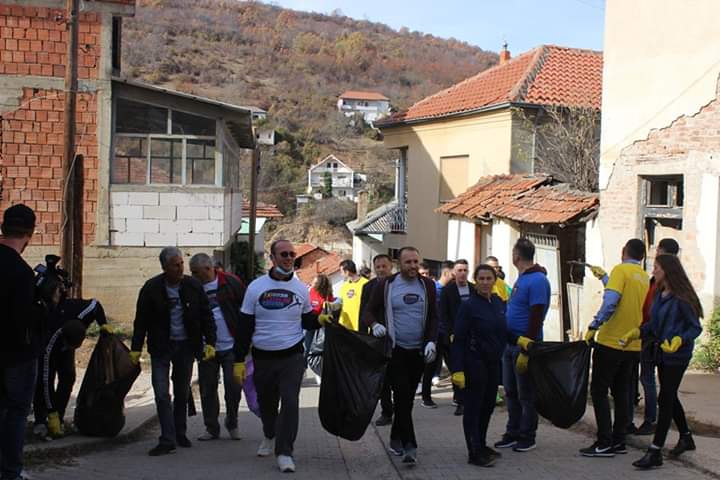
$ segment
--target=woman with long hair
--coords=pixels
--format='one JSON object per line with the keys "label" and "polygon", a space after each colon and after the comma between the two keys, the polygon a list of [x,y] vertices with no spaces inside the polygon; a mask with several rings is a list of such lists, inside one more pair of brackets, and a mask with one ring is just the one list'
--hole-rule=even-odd
{"label": "woman with long hair", "polygon": [[469,299],[462,303],[454,321],[454,338],[451,347],[452,380],[455,385],[464,390],[464,405],[463,426],[468,452],[468,463],[480,466],[491,466],[499,456],[498,452],[487,446],[486,439],[490,419],[496,404],[496,396],[501,377],[501,359],[508,337],[505,314],[505,304],[498,295],[492,293],[497,277],[495,270],[491,266],[482,264],[475,269],[474,276],[476,294],[471,294]]}
{"label": "woman with long hair", "polygon": [[650,321],[639,328],[631,330],[620,339],[621,345],[628,345],[633,339],[642,338],[644,342],[652,342],[655,346],[655,361],[658,366],[660,392],[658,397],[659,413],[655,435],[652,443],[644,456],[632,464],[637,468],[644,469],[661,466],[663,462],[661,451],[666,439],[672,421],[674,421],[680,435],[678,443],[670,452],[670,456],[677,456],[688,450],[694,450],[695,446],[678,393],[680,384],[692,356],[695,339],[700,335],[702,328],[699,320],[704,314],[699,300],[678,257],[671,255],[658,255],[655,260],[653,273],[657,288],[651,311]]}
{"label": "woman with long hair", "polygon": [[[319,315],[323,313],[323,309],[327,305],[331,304],[336,301],[333,292],[332,286],[328,276],[323,274],[317,274],[310,289],[310,302],[312,309],[312,313]],[[309,330],[305,332],[305,341],[304,339],[306,367],[308,363],[311,348],[316,335],[321,335],[322,332],[315,330]],[[315,375],[317,384],[320,384],[320,377],[316,371]]]}

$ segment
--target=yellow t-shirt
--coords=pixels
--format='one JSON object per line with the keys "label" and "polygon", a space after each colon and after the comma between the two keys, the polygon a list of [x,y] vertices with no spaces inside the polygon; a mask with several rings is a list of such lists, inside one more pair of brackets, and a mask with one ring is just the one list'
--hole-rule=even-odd
{"label": "yellow t-shirt", "polygon": [[[615,267],[610,274],[608,282],[605,288],[619,293],[621,298],[613,315],[600,327],[597,337],[597,343],[615,349],[620,350],[619,339],[629,331],[640,326],[642,321],[642,307],[649,288],[649,277],[640,265],[632,263],[623,263]],[[641,340],[635,340],[624,350],[639,352],[641,348]]]}
{"label": "yellow t-shirt", "polygon": [[359,331],[359,313],[361,301],[361,297],[363,286],[369,281],[362,276],[354,282],[349,280],[343,283],[341,287],[339,296],[342,302],[342,307],[339,320],[339,323],[349,330]]}
{"label": "yellow t-shirt", "polygon": [[497,278],[495,283],[493,286],[491,293],[496,295],[504,302],[508,302],[509,298],[508,288],[506,283],[502,278]]}

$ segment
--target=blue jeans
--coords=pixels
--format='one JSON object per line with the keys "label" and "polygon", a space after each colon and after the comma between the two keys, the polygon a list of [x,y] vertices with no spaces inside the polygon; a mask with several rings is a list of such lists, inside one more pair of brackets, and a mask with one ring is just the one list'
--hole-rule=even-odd
{"label": "blue jeans", "polygon": [[658,403],[656,382],[655,373],[655,365],[653,361],[642,360],[640,368],[640,382],[643,388],[645,400],[645,404],[644,419],[646,422],[655,423],[657,419],[657,409]]}
{"label": "blue jeans", "polygon": [[522,374],[517,373],[515,364],[520,351],[520,346],[508,345],[505,349],[502,360],[502,371],[503,383],[508,411],[508,419],[506,427],[506,434],[518,440],[534,442],[538,425],[538,416],[535,406],[535,388],[528,373]]}
{"label": "blue jeans", "polygon": [[33,398],[37,373],[37,360],[33,359],[13,366],[3,366],[0,372],[0,479],[15,479],[21,475],[23,467],[22,462],[26,423]]}
{"label": "blue jeans", "polygon": [[[188,341],[170,341],[170,352],[163,355],[151,355],[151,376],[156,406],[161,428],[160,444],[175,446],[177,439],[185,436],[187,428],[187,410],[191,384],[192,371],[194,360],[194,353]],[[173,398],[171,402],[169,384],[171,377],[173,384]],[[172,374],[169,372],[172,364]]]}

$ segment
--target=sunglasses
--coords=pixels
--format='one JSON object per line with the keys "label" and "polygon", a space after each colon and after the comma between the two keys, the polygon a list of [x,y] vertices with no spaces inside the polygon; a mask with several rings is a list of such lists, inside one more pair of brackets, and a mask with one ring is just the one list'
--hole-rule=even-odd
{"label": "sunglasses", "polygon": [[279,252],[279,256],[283,257],[284,258],[295,258],[296,256],[296,252],[292,251],[282,251],[284,252]]}

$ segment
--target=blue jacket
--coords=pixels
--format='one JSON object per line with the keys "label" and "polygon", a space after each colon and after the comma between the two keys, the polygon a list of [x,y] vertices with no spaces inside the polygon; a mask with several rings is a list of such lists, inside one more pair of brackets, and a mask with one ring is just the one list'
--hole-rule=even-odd
{"label": "blue jacket", "polygon": [[454,324],[455,329],[453,342],[451,348],[451,368],[453,372],[465,371],[472,363],[481,362],[488,364],[494,364],[499,363],[508,340],[508,332],[505,314],[505,303],[496,295],[492,295],[490,300],[479,295],[471,294],[469,299],[460,306]]}
{"label": "blue jacket", "polygon": [[698,317],[688,303],[671,294],[665,297],[658,291],[654,298],[649,322],[640,327],[642,340],[655,340],[661,343],[665,340],[671,341],[673,337],[678,336],[682,338],[682,344],[676,353],[666,353],[661,350],[659,352],[659,359],[662,364],[672,365],[687,364],[693,355],[694,341],[703,330]]}

